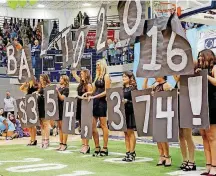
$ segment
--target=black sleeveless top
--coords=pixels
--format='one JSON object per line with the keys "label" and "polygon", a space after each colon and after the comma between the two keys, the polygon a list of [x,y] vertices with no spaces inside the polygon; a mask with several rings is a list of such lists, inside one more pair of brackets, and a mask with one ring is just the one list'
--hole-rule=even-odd
{"label": "black sleeveless top", "polygon": [[40,118],[45,118],[45,103],[44,94],[44,90],[45,89],[41,88],[40,89],[38,92],[39,95],[37,100],[38,102],[39,117]]}
{"label": "black sleeveless top", "polygon": [[[104,74],[103,78],[99,78],[95,81],[95,85],[96,89],[94,95],[97,95],[105,91],[105,81],[104,76],[105,76]],[[103,96],[105,97],[101,97],[100,99],[104,99],[107,97]]]}
{"label": "black sleeveless top", "polygon": [[164,91],[163,85],[167,82],[163,82],[165,83],[158,84],[156,87],[155,86],[153,90],[156,92],[159,92]]}
{"label": "black sleeveless top", "polygon": [[31,94],[37,91],[38,89],[38,87],[36,86],[29,87],[31,86],[29,86],[27,90],[27,95]]}

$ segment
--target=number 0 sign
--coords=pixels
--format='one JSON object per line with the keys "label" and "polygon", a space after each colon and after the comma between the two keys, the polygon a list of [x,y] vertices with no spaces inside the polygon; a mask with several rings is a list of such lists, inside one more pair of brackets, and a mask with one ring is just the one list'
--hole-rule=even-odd
{"label": "number 0 sign", "polygon": [[45,115],[47,120],[59,120],[59,115],[58,100],[58,96],[56,90],[56,86],[50,86],[44,89],[45,101]]}
{"label": "number 0 sign", "polygon": [[192,53],[190,45],[186,38],[185,33],[177,16],[174,15],[169,18],[167,17],[162,17],[146,21],[146,27],[144,34],[140,39],[140,58],[138,67],[137,72],[137,77],[154,77],[172,75],[182,75],[193,74],[194,70],[194,67]]}

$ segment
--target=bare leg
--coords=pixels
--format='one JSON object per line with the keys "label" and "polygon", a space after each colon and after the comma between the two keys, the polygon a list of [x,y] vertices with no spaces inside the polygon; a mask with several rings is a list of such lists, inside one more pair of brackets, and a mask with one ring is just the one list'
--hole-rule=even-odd
{"label": "bare leg", "polygon": [[126,152],[130,152],[130,142],[128,132],[125,132],[125,142],[126,148]]}
{"label": "bare leg", "polygon": [[135,152],[136,140],[136,139],[135,135],[134,130],[130,129],[128,129],[128,132],[130,144],[130,151],[131,153]]}
{"label": "bare leg", "polygon": [[103,139],[104,145],[103,143],[103,148],[106,149],[108,144],[108,137],[109,133],[107,125],[107,121],[106,117],[100,117],[100,121],[101,127],[103,131]]}

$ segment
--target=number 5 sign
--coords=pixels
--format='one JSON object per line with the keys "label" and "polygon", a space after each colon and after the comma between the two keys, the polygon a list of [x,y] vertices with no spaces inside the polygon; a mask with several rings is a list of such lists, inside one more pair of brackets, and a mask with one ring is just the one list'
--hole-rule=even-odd
{"label": "number 5 sign", "polygon": [[127,127],[126,126],[125,109],[124,105],[122,101],[124,97],[123,96],[123,89],[121,88],[113,88],[107,90],[107,97],[108,111],[108,115],[109,129],[112,131],[126,131]]}
{"label": "number 5 sign", "polygon": [[58,101],[58,97],[56,89],[56,86],[50,86],[44,89],[45,101],[45,118],[48,120],[59,120],[59,114]]}
{"label": "number 5 sign", "polygon": [[190,45],[186,38],[185,33],[177,16],[175,15],[169,18],[165,17],[155,18],[157,19],[146,20],[145,25],[144,36],[141,36],[140,41],[140,58],[136,76],[139,77],[154,77],[172,75],[186,75],[194,73],[194,67],[192,53]]}

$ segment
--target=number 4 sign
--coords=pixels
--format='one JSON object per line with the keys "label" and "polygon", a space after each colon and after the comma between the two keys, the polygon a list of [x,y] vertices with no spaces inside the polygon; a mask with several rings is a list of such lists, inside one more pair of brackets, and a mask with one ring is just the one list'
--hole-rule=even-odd
{"label": "number 4 sign", "polygon": [[63,119],[63,133],[68,134],[75,134],[75,127],[76,115],[77,103],[77,99],[70,97],[66,97],[68,98],[65,98],[64,102]]}
{"label": "number 4 sign", "polygon": [[145,23],[145,29],[144,36],[141,36],[140,41],[140,58],[138,67],[137,72],[137,77],[154,77],[172,75],[186,75],[194,73],[194,67],[192,53],[190,45],[186,38],[185,33],[177,16],[174,15],[169,18],[167,17],[162,17],[154,19],[148,20]]}

